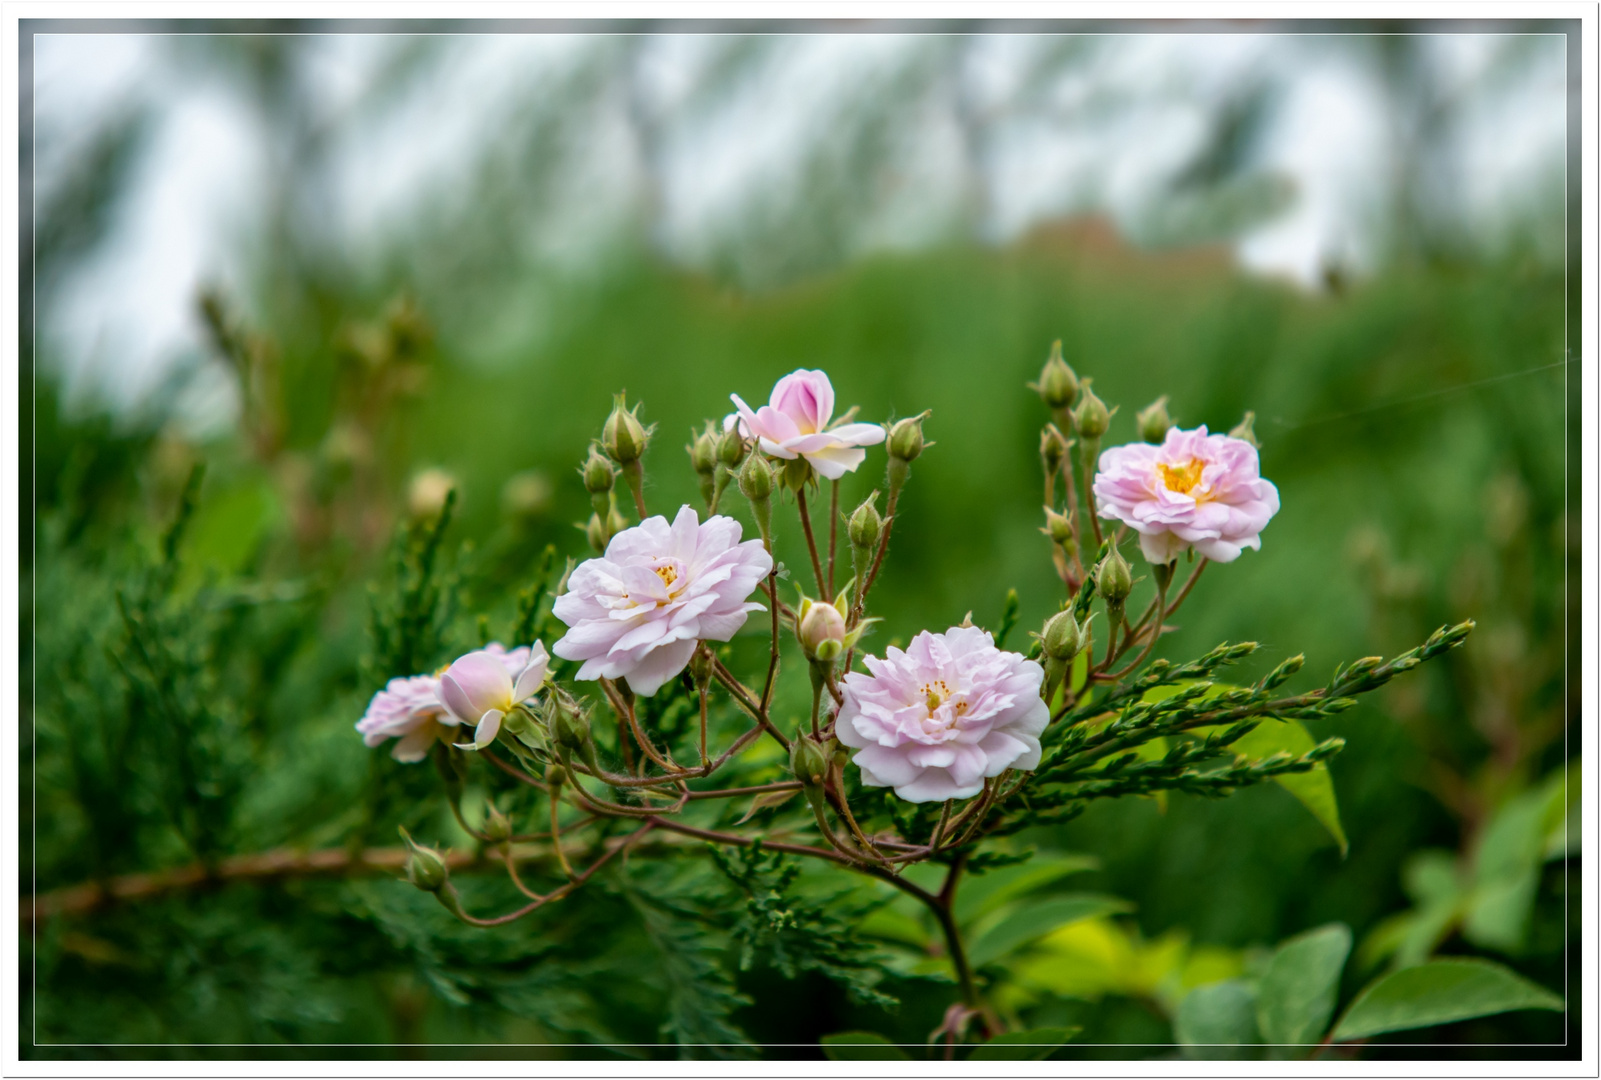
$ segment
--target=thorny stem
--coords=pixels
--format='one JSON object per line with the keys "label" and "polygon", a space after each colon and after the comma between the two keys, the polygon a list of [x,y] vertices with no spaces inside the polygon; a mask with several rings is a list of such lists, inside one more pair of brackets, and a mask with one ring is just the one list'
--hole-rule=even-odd
{"label": "thorny stem", "polygon": [[801,484],[796,491],[798,513],[815,575],[817,586],[822,599],[828,599],[828,589],[812,527],[806,495],[805,485]]}
{"label": "thorny stem", "polygon": [[645,734],[638,721],[635,706],[635,698],[631,691],[626,691],[610,680],[602,678],[600,683],[608,699],[618,714],[626,719],[635,739],[643,752],[649,759],[661,768],[670,772],[679,772],[678,767],[658,751]]}
{"label": "thorny stem", "polygon": [[[847,621],[847,627],[853,628],[859,623],[864,612],[867,595],[876,579],[885,557],[894,521],[899,494],[899,488],[891,486],[889,493],[877,551],[864,581],[859,583],[857,595]],[[842,670],[847,673],[852,670],[855,650],[853,645],[847,652]]]}

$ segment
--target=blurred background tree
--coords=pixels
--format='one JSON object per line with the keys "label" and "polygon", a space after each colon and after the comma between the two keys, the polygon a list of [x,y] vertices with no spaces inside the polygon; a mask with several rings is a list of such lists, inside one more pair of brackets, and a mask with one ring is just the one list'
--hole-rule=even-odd
{"label": "blurred background tree", "polygon": [[[541,1044],[749,1040],[800,1043],[859,1026],[920,1042],[939,1022],[939,972],[902,962],[885,976],[902,1005],[867,1024],[839,981],[803,972],[810,1009],[764,1009],[785,977],[714,936],[677,937],[623,884],[501,936],[452,926],[408,887],[370,875],[246,862],[231,884],[156,884],[141,902],[109,903],[94,883],[271,853],[385,844],[396,823],[471,852],[427,778],[365,750],[350,729],[378,682],[367,583],[394,591],[393,537],[434,515],[453,486],[460,509],[438,555],[443,597],[420,663],[478,643],[477,611],[504,634],[548,547],[582,558],[587,498],[575,470],[619,387],[666,433],[685,432],[798,366],[823,367],[869,420],[931,409],[936,448],[920,459],[882,584],[888,642],[973,617],[993,623],[1013,587],[1032,626],[1060,599],[1037,503],[1037,402],[1026,389],[1054,338],[1118,413],[1109,440],[1134,439],[1133,412],[1163,392],[1178,423],[1227,430],[1249,409],[1284,506],[1260,552],[1209,578],[1184,616],[1189,645],[1250,638],[1320,663],[1409,647],[1435,626],[1472,616],[1481,626],[1465,649],[1328,726],[1349,744],[1333,768],[1350,854],[1284,791],[1103,806],[1029,845],[1085,866],[1071,880],[1120,902],[1024,942],[993,971],[1033,1022],[1081,1025],[1087,1054],[1158,1055],[1190,987],[1254,971],[1262,946],[1336,919],[1358,935],[1347,984],[1438,952],[1488,952],[1561,993],[1579,924],[1565,892],[1578,846],[1569,645],[1576,645],[1575,390],[1568,364],[1570,109],[1578,78],[1560,25],[1386,36],[1396,26],[1338,26],[1338,33],[1078,34],[974,23],[962,33],[741,34],[416,34],[276,23],[264,34],[81,34],[35,25],[22,155],[34,213],[21,339],[33,373],[32,547],[24,546],[25,845],[40,893],[83,885],[72,911],[24,925],[27,1054],[104,1054],[103,1043]],[[1563,1042],[1562,1017],[1524,1012],[1416,1035],[1459,1044]],[[695,477],[663,438],[652,462],[653,505],[694,502]],[[865,469],[843,495],[850,506],[880,481]],[[703,903],[705,882],[661,883]],[[642,948],[668,960],[642,973]]]}

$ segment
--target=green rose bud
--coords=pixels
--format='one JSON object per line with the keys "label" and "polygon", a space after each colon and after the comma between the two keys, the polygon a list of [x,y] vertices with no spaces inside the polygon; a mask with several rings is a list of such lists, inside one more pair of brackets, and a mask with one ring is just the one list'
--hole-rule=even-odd
{"label": "green rose bud", "polygon": [[876,499],[879,493],[875,491],[852,513],[848,523],[848,533],[853,547],[865,550],[870,550],[876,547],[882,528],[882,519],[876,508]]}
{"label": "green rose bud", "polygon": [[747,442],[740,435],[737,422],[724,430],[717,445],[718,460],[729,470],[737,469],[743,461],[748,450]]}
{"label": "green rose bud", "polygon": [[925,412],[918,416],[906,418],[895,423],[890,430],[888,438],[888,452],[891,457],[908,463],[916,459],[925,449],[925,441],[921,426],[922,422],[930,413]]}
{"label": "green rose bud", "polygon": [[1096,589],[1111,607],[1121,607],[1132,591],[1132,580],[1131,567],[1114,546],[1098,566],[1096,576]]}
{"label": "green rose bud", "polygon": [[1077,430],[1086,440],[1097,440],[1108,431],[1111,415],[1106,406],[1094,393],[1090,385],[1091,380],[1087,379],[1081,384],[1080,400],[1073,414]]}
{"label": "green rose bud", "polygon": [[1080,384],[1077,376],[1063,358],[1061,340],[1053,342],[1050,355],[1041,372],[1038,382],[1029,385],[1038,392],[1043,402],[1053,410],[1067,409],[1072,406],[1079,393]]}
{"label": "green rose bud", "polygon": [[791,745],[791,767],[796,778],[809,787],[820,786],[827,775],[830,767],[829,752],[808,736],[798,733]]}
{"label": "green rose bud", "polygon": [[409,851],[406,867],[407,878],[416,887],[427,892],[436,893],[448,884],[449,874],[448,867],[440,853],[433,849],[417,844],[403,827],[398,830]]}
{"label": "green rose bud", "polygon": [[588,717],[572,698],[564,692],[558,692],[552,695],[549,720],[549,728],[552,736],[558,744],[572,750],[581,749],[590,739],[590,726]]}
{"label": "green rose bud", "polygon": [[1260,448],[1260,444],[1254,431],[1254,423],[1255,415],[1254,411],[1247,411],[1239,424],[1229,431],[1229,437],[1240,439],[1249,443],[1254,447]]}
{"label": "green rose bud", "polygon": [[1167,395],[1163,395],[1150,405],[1136,414],[1136,420],[1139,436],[1144,442],[1155,444],[1162,443],[1167,432],[1173,425],[1165,407],[1169,399]]}
{"label": "green rose bud", "polygon": [[487,804],[486,816],[483,828],[483,832],[488,842],[495,843],[505,842],[512,836],[513,832],[511,822],[492,801]]}
{"label": "green rose bud", "polygon": [[608,456],[620,465],[626,465],[639,460],[644,454],[649,436],[647,429],[642,425],[633,411],[626,408],[624,394],[618,394],[615,399],[614,407],[603,428],[602,445]]}
{"label": "green rose bud", "polygon": [[760,454],[751,454],[746,460],[739,474],[739,489],[752,503],[765,501],[770,497],[774,484],[773,469]]}
{"label": "green rose bud", "polygon": [[1084,647],[1085,631],[1076,621],[1071,610],[1064,610],[1049,619],[1045,625],[1041,638],[1043,651],[1047,657],[1057,660],[1071,660]]}
{"label": "green rose bud", "polygon": [[692,467],[697,474],[703,477],[710,477],[715,473],[717,462],[717,441],[712,425],[709,421],[704,431],[697,436],[692,434],[692,442],[687,448],[691,459]]}

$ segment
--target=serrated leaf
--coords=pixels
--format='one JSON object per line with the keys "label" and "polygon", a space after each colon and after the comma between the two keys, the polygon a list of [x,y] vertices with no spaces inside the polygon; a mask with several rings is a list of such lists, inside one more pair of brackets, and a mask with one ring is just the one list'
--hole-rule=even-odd
{"label": "serrated leaf", "polygon": [[1011,910],[1000,914],[974,941],[968,953],[972,965],[979,966],[999,960],[1020,948],[1057,929],[1085,919],[1130,911],[1134,905],[1118,897],[1098,894],[1075,894],[1021,903]]}
{"label": "serrated leaf", "polygon": [[973,1050],[968,1061],[1044,1060],[1066,1043],[1082,1029],[1078,1027],[1062,1027],[1058,1028],[1043,1028],[997,1036]]}
{"label": "serrated leaf", "polygon": [[1284,1044],[1318,1043],[1326,1029],[1337,1001],[1341,972],[1352,945],[1351,931],[1343,924],[1331,924],[1294,937],[1280,944],[1261,979],[1258,989],[1257,1018],[1259,1030],[1266,1042]]}
{"label": "serrated leaf", "polygon": [[847,1032],[824,1036],[820,1040],[825,1056],[832,1060],[873,1060],[888,1061],[911,1060],[909,1055],[882,1035],[869,1032]]}
{"label": "serrated leaf", "polygon": [[1336,1042],[1364,1038],[1381,1033],[1422,1028],[1511,1011],[1530,1009],[1563,1010],[1564,1004],[1560,997],[1498,964],[1474,959],[1437,960],[1392,972],[1373,982],[1357,996],[1337,1025],[1332,1037]]}
{"label": "serrated leaf", "polygon": [[1198,1060],[1231,1059],[1257,1056],[1252,1045],[1260,1042],[1255,1018],[1256,1010],[1255,995],[1249,985],[1239,980],[1228,980],[1192,990],[1180,1003],[1174,1023],[1175,1036],[1182,1045],[1185,1057]]}
{"label": "serrated leaf", "polygon": [[781,805],[799,794],[799,788],[781,791],[765,792],[757,795],[753,798],[750,806],[742,817],[735,824],[742,824],[761,811]]}

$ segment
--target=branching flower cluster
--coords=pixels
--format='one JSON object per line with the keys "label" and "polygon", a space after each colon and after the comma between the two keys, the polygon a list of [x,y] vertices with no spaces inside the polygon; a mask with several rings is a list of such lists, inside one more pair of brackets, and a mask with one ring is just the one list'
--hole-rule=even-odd
{"label": "branching flower cluster", "polygon": [[[644,462],[656,436],[620,396],[580,471],[594,508],[585,530],[595,553],[556,583],[549,614],[566,629],[546,650],[542,579],[517,624],[529,641],[486,645],[432,674],[395,671],[356,726],[370,747],[392,740],[395,760],[438,762],[459,820],[460,778],[476,759],[536,791],[548,809],[548,830],[522,835],[493,803],[475,837],[497,849],[526,904],[495,916],[468,913],[439,853],[410,839],[409,879],[471,925],[499,926],[572,894],[625,851],[712,846],[812,859],[882,880],[926,904],[944,931],[966,1012],[995,1032],[951,910],[963,874],[1005,855],[980,850],[985,841],[1074,817],[1095,799],[1177,790],[1211,797],[1320,766],[1341,749],[1341,740],[1253,757],[1230,749],[1261,725],[1322,718],[1463,640],[1472,623],[1440,630],[1419,648],[1389,661],[1373,656],[1339,668],[1324,686],[1293,694],[1279,689],[1303,667],[1296,655],[1250,685],[1230,686],[1218,674],[1255,651],[1255,643],[1224,644],[1187,663],[1150,658],[1208,566],[1256,548],[1280,501],[1276,487],[1262,477],[1250,415],[1227,436],[1172,426],[1163,397],[1136,416],[1141,442],[1101,449],[1114,413],[1065,362],[1058,343],[1033,387],[1052,414],[1040,435],[1046,537],[1064,591],[1025,654],[1005,648],[1020,607],[1014,592],[995,632],[970,624],[920,631],[906,647],[868,651],[872,591],[884,565],[912,464],[926,451],[923,414],[883,425],[855,421],[855,407],[836,419],[833,385],[821,370],[786,375],[759,409],[730,394],[736,411],[698,431],[687,449],[705,505],[652,516],[645,503]],[[809,721],[786,732],[774,712],[781,666],[804,663],[812,689]],[[884,510],[876,491],[848,514],[839,509],[839,479],[863,466],[876,446],[886,447]],[[802,595],[786,603],[773,537],[792,520],[805,544]],[[566,880],[539,893],[518,872],[529,839],[545,839]],[[748,762],[761,739],[783,748],[789,775],[752,784]],[[742,671],[728,645],[746,626],[769,639],[761,665]],[[907,880],[905,867],[931,860],[947,868],[937,893]],[[756,537],[720,509],[734,490],[748,507]],[[1138,579],[1122,548],[1133,537],[1146,570]],[[1143,611],[1130,603],[1145,580]],[[731,799],[750,808],[733,821]]]}

